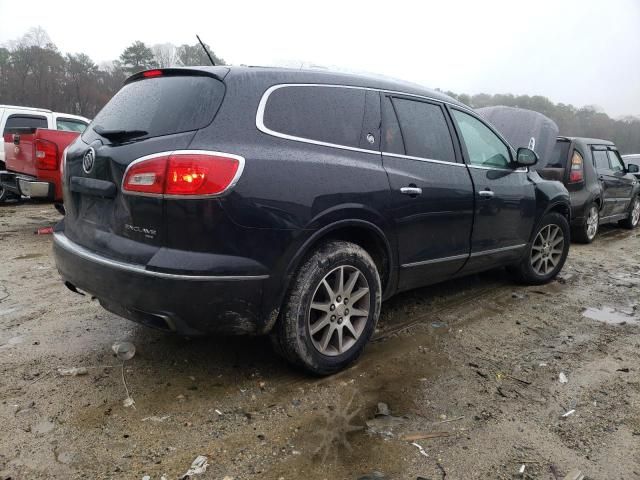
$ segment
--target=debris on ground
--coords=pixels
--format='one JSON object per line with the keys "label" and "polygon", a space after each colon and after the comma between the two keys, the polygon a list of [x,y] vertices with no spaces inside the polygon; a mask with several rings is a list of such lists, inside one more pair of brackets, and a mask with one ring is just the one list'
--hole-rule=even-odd
{"label": "debris on ground", "polygon": [[135,347],[132,343],[128,342],[117,342],[112,345],[112,351],[116,354],[118,359],[125,361],[132,359],[134,356],[136,351]]}
{"label": "debris on ground", "polygon": [[390,410],[387,404],[383,402],[379,402],[377,405],[377,410],[375,414],[376,417],[381,416],[389,416],[390,414]]}
{"label": "debris on ground", "polygon": [[571,415],[575,413],[575,409],[572,409],[568,411],[561,416],[564,418],[569,417]]}
{"label": "debris on ground", "polygon": [[568,379],[565,373],[564,372],[560,372],[559,377],[558,376],[560,384],[564,384],[568,383]]}
{"label": "debris on ground", "polygon": [[387,477],[382,473],[377,471],[373,471],[375,472],[358,477],[358,480],[386,480]]}
{"label": "debris on ground", "polygon": [[526,465],[524,464],[522,464],[518,472],[520,476],[523,476],[526,468]]}
{"label": "debris on ground", "polygon": [[569,472],[564,478],[564,480],[584,480],[585,477],[580,470],[576,469],[574,469]]}
{"label": "debris on ground", "polygon": [[448,437],[451,433],[444,431],[439,432],[419,433],[406,435],[400,438],[404,441],[414,442],[418,440],[422,440],[435,438]]}
{"label": "debris on ground", "polygon": [[64,368],[60,367],[57,371],[62,376],[76,376],[87,375],[88,371],[86,367],[78,367]]}
{"label": "debris on ground", "polygon": [[203,455],[198,455],[192,463],[190,467],[186,473],[179,479],[184,480],[190,479],[193,476],[203,474],[206,470],[208,466],[208,458]]}
{"label": "debris on ground", "polygon": [[34,234],[39,235],[45,235],[52,234],[53,232],[53,227],[49,226],[51,227],[46,227],[38,228],[34,233]]}
{"label": "debris on ground", "polygon": [[428,454],[420,444],[413,442],[410,444],[414,446],[419,449],[420,454],[426,457],[428,457]]}
{"label": "debris on ground", "polygon": [[152,416],[146,417],[142,419],[143,422],[148,421],[159,423],[164,421],[170,418],[170,415],[167,415],[163,416]]}

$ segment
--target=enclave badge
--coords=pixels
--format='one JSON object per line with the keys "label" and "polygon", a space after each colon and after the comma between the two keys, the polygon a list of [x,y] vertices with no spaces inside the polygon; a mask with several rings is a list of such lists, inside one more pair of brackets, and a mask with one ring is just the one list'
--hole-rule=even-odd
{"label": "enclave badge", "polygon": [[89,174],[93,168],[95,159],[95,150],[91,147],[90,147],[83,157],[82,163],[83,169],[85,173]]}

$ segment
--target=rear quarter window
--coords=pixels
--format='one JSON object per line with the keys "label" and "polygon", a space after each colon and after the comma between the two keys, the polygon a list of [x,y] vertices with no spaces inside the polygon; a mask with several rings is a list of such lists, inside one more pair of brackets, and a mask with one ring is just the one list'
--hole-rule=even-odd
{"label": "rear quarter window", "polygon": [[63,118],[56,118],[56,129],[58,130],[76,132],[82,133],[87,127],[86,123],[78,120]]}
{"label": "rear quarter window", "polygon": [[343,146],[359,147],[365,111],[366,90],[354,88],[314,86],[285,86],[272,91],[267,100],[264,110],[263,122],[265,127],[273,132],[297,138],[316,141]]}
{"label": "rear quarter window", "polygon": [[216,79],[206,76],[166,76],[138,80],[125,85],[107,104],[97,115],[87,131],[89,131],[98,126],[105,130],[142,130],[148,132],[143,138],[147,138],[201,129],[211,123],[223,99],[225,89],[223,83]]}

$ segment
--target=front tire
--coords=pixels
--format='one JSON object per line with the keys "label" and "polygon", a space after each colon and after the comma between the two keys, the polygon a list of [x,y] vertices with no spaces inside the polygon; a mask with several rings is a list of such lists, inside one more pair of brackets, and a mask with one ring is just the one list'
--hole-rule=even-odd
{"label": "front tire", "polygon": [[629,229],[633,229],[637,227],[640,222],[640,196],[636,195],[632,200],[630,204],[628,216],[627,218],[618,223],[625,228]]}
{"label": "front tire", "polygon": [[357,359],[362,353],[375,328],[380,313],[381,299],[381,282],[375,263],[367,252],[358,245],[343,241],[331,241],[321,246],[309,256],[297,273],[271,337],[275,350],[293,364],[317,375],[328,375],[343,369]]}
{"label": "front tire", "polygon": [[525,284],[536,285],[547,283],[557,276],[566,261],[570,244],[570,230],[568,220],[562,215],[554,211],[545,215],[537,227],[526,256],[513,270],[518,280]]}

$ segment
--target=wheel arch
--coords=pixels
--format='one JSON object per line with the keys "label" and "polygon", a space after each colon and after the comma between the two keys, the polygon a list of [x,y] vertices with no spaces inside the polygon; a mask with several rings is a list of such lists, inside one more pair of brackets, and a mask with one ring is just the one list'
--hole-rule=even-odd
{"label": "wheel arch", "polygon": [[271,302],[271,307],[267,308],[268,318],[263,330],[266,334],[272,329],[276,322],[292,282],[296,273],[305,260],[320,244],[333,240],[342,240],[352,242],[364,248],[371,256],[379,271],[382,287],[383,298],[388,298],[394,291],[397,281],[395,267],[396,263],[391,242],[381,227],[370,221],[361,219],[341,219],[330,223],[313,232],[298,248],[289,261],[281,277],[282,281],[279,288]]}

